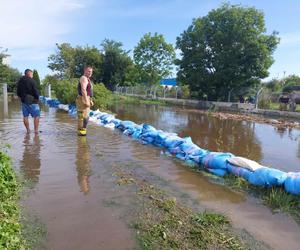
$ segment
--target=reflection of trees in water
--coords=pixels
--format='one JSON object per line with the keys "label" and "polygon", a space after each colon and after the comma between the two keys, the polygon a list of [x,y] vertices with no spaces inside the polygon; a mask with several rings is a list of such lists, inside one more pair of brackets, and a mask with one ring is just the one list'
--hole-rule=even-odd
{"label": "reflection of trees in water", "polygon": [[229,152],[233,153],[236,155],[242,156],[258,161],[262,160],[262,152],[260,144],[258,140],[255,135],[255,123],[249,122],[244,122],[232,120],[223,120],[205,115],[195,114],[190,113],[188,117],[188,125],[180,131],[180,136],[191,136],[194,142],[203,148],[208,149],[212,151]]}
{"label": "reflection of trees in water", "polygon": [[87,144],[86,137],[78,137],[77,146],[77,151],[75,165],[76,163],[77,176],[78,184],[80,188],[81,192],[85,193],[83,194],[88,194],[90,190],[89,179],[90,174],[91,170],[90,163],[90,158],[89,145]]}
{"label": "reflection of trees in water", "polygon": [[23,141],[24,149],[23,153],[23,157],[20,163],[21,169],[24,175],[25,179],[34,183],[37,183],[39,180],[41,163],[40,154],[41,149],[40,139],[38,134],[34,134],[33,141],[31,141],[31,136],[30,134],[26,134]]}
{"label": "reflection of trees in water", "polygon": [[190,136],[196,144],[206,149],[223,152],[231,152],[237,155],[246,157],[258,161],[262,160],[262,150],[259,142],[255,135],[255,123],[249,122],[244,122],[232,120],[223,120],[205,115],[186,112],[176,112],[172,107],[161,107],[153,105],[116,105],[114,111],[117,113],[119,118],[133,121],[137,123],[148,123],[155,126],[157,129],[161,129],[167,132],[176,132],[183,137]]}
{"label": "reflection of trees in water", "polygon": [[125,120],[130,120],[135,122],[139,124],[143,123],[147,123],[152,125],[158,129],[162,129],[168,132],[174,132],[182,127],[187,125],[187,121],[188,113],[179,112],[174,111],[171,107],[163,107],[155,105],[115,105],[114,112],[118,113],[118,118]]}

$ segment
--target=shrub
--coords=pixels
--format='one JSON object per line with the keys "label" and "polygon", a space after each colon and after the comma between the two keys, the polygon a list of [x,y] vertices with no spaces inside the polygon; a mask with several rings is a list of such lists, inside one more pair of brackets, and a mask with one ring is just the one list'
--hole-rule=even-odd
{"label": "shrub", "polygon": [[112,99],[112,93],[105,87],[103,83],[98,83],[100,84],[94,84],[93,89],[94,95],[93,99],[94,105],[94,109],[98,109],[97,108],[101,109],[105,109],[111,103]]}
{"label": "shrub", "polygon": [[24,242],[21,235],[20,215],[19,204],[19,185],[15,174],[12,168],[11,164],[10,159],[0,148],[0,249],[24,249]]}
{"label": "shrub", "polygon": [[78,95],[77,90],[78,79],[72,79],[70,80],[61,80],[53,84],[53,89],[55,93],[56,98],[62,103],[67,104],[74,104],[77,96]]}

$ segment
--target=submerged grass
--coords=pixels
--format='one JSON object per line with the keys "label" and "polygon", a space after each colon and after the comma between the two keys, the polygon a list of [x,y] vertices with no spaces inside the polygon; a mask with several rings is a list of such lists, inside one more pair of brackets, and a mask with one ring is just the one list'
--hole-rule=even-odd
{"label": "submerged grass", "polygon": [[25,241],[22,236],[21,232],[20,215],[20,211],[19,200],[20,186],[17,180],[16,174],[12,168],[10,159],[7,154],[0,149],[0,249],[25,249]]}
{"label": "submerged grass", "polygon": [[288,193],[281,187],[273,187],[271,188],[257,187],[250,184],[245,180],[239,177],[234,176],[230,175],[225,178],[226,185],[227,184],[235,189],[246,191],[261,199],[265,205],[269,207],[275,212],[282,212],[286,213],[290,215],[300,224],[300,197]]}
{"label": "submerged grass", "polygon": [[119,178],[116,182],[117,185],[135,185],[139,207],[137,211],[136,219],[134,220],[133,227],[137,233],[137,238],[142,249],[150,250],[151,249],[248,249],[244,242],[241,241],[238,236],[233,233],[229,220],[225,216],[207,211],[201,212],[196,212],[177,201],[176,198],[168,196],[165,192],[148,183],[145,179],[136,178],[133,173],[126,172],[118,168],[115,175]]}

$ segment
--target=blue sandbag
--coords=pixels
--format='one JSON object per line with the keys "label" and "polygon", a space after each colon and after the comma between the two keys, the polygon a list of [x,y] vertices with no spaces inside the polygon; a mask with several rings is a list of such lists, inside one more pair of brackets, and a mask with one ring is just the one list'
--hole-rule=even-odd
{"label": "blue sandbag", "polygon": [[173,136],[178,135],[174,133],[167,133],[160,130],[158,130],[157,133],[157,135],[153,143],[154,145],[162,147],[164,146],[164,141],[165,143],[166,138],[172,135]]}
{"label": "blue sandbag", "polygon": [[204,157],[208,155],[209,153],[209,151],[208,150],[200,149],[201,150],[196,150],[198,151],[188,155],[188,159],[189,159],[195,162],[200,165],[202,162]]}
{"label": "blue sandbag", "polygon": [[260,168],[251,173],[249,177],[249,181],[252,185],[269,187],[274,186],[278,186],[283,185],[283,184],[287,177],[287,174],[284,172],[276,169],[264,167]]}
{"label": "blue sandbag", "polygon": [[227,172],[226,169],[208,169],[210,168],[206,169],[211,173],[218,176],[222,177],[226,175]]}
{"label": "blue sandbag", "polygon": [[177,158],[184,161],[186,158],[185,159],[185,154],[183,153],[178,153],[176,154],[176,158]]}
{"label": "blue sandbag", "polygon": [[226,169],[227,167],[227,159],[233,156],[233,154],[229,153],[214,152],[210,152],[209,154],[204,157],[202,161],[202,165],[204,165],[204,167],[211,169]]}
{"label": "blue sandbag", "polygon": [[169,149],[172,148],[174,148],[185,142],[184,139],[183,139],[176,135],[171,135],[173,136],[168,136],[163,143],[163,146]]}
{"label": "blue sandbag", "polygon": [[152,126],[148,124],[143,124],[142,127],[142,132],[143,134],[147,132],[154,131],[156,131],[156,129]]}
{"label": "blue sandbag", "polygon": [[149,137],[152,137],[154,141],[158,133],[158,131],[156,130],[152,130],[150,131],[145,132],[143,133],[142,131],[141,138],[141,139]]}
{"label": "blue sandbag", "polygon": [[292,172],[288,173],[284,183],[284,187],[287,192],[292,194],[300,196],[300,172],[294,173],[296,172]]}
{"label": "blue sandbag", "polygon": [[132,135],[132,136],[134,139],[138,139],[140,136],[142,132],[142,126],[141,125],[137,125],[135,131]]}
{"label": "blue sandbag", "polygon": [[119,119],[114,118],[111,122],[115,124],[116,127],[119,126],[122,121]]}
{"label": "blue sandbag", "polygon": [[182,154],[186,154],[181,150],[180,146],[178,146],[174,148],[170,148],[169,151],[170,153],[175,155],[181,153]]}
{"label": "blue sandbag", "polygon": [[123,121],[116,127],[119,129],[123,131],[131,127],[137,126],[136,125],[134,122],[130,121]]}
{"label": "blue sandbag", "polygon": [[250,171],[250,170],[243,168],[235,166],[229,163],[227,163],[227,170],[229,173],[239,177],[241,177],[248,181],[250,176],[253,172]]}

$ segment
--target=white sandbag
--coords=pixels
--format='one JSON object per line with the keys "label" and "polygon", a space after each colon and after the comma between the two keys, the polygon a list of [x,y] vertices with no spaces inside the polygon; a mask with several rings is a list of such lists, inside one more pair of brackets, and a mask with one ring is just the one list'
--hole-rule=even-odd
{"label": "white sandbag", "polygon": [[253,172],[258,169],[263,167],[263,166],[256,162],[243,157],[234,157],[236,156],[227,159],[227,161],[233,165],[239,167],[247,169]]}

